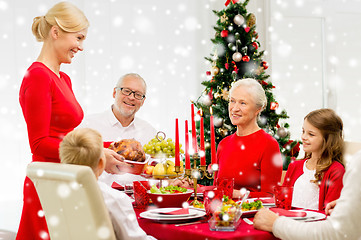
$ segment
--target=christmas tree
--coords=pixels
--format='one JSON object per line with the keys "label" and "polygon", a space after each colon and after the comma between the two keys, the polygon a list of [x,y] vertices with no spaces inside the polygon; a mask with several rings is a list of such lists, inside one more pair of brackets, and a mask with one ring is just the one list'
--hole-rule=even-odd
{"label": "christmas tree", "polygon": [[[258,123],[260,127],[270,134],[278,141],[283,159],[283,167],[285,171],[292,158],[297,157],[299,150],[299,142],[290,140],[290,135],[288,131],[289,124],[280,120],[289,118],[285,110],[279,111],[279,106],[272,92],[275,87],[271,82],[267,80],[270,76],[265,73],[268,66],[267,62],[262,60],[265,51],[260,51],[260,44],[258,40],[258,34],[256,31],[256,16],[252,13],[248,13],[246,7],[249,1],[247,0],[241,3],[234,0],[227,0],[225,9],[218,11],[213,11],[219,18],[215,27],[215,37],[211,40],[215,46],[210,57],[205,57],[212,65],[211,71],[207,71],[208,80],[201,83],[206,87],[194,105],[201,110],[204,118],[204,129],[209,129],[209,125],[210,107],[212,107],[214,118],[216,145],[224,138],[232,134],[236,131],[236,127],[232,125],[228,115],[228,94],[232,83],[238,79],[251,78],[256,79],[264,88],[267,98],[267,107],[262,113]],[[211,163],[210,156],[210,138],[209,131],[205,133],[207,164]],[[210,184],[204,180],[202,184]]]}

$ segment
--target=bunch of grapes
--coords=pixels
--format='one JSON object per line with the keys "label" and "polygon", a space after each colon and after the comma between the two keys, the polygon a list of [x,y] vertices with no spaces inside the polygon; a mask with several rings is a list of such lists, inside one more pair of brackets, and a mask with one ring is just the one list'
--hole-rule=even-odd
{"label": "bunch of grapes", "polygon": [[[146,144],[143,147],[144,152],[156,158],[160,158],[164,157],[168,158],[176,156],[175,155],[175,144],[170,137],[166,140],[162,138],[164,137],[155,137]],[[181,149],[182,145],[180,143],[179,146],[181,154],[185,152]]]}

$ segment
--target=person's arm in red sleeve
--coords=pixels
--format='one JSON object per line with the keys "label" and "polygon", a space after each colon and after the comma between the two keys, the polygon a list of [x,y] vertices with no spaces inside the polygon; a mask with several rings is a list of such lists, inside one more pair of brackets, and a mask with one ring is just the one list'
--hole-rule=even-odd
{"label": "person's arm in red sleeve", "polygon": [[52,137],[50,135],[51,106],[52,97],[51,94],[51,84],[48,78],[48,76],[40,71],[31,71],[31,80],[22,93],[21,99],[20,99],[25,120],[27,125],[30,147],[33,154],[49,158],[59,158],[58,150],[61,139]]}
{"label": "person's arm in red sleeve", "polygon": [[340,196],[341,191],[343,187],[343,176],[345,172],[344,166],[338,165],[338,167],[335,167],[325,180],[325,189],[323,205],[319,207],[321,208],[319,209],[325,210],[325,208],[328,203],[338,199]]}
{"label": "person's arm in red sleeve", "polygon": [[278,144],[276,141],[272,141],[268,146],[266,146],[265,152],[264,152],[261,164],[261,192],[273,193],[274,186],[278,185],[277,184],[280,180],[282,173],[282,159],[279,148]]}

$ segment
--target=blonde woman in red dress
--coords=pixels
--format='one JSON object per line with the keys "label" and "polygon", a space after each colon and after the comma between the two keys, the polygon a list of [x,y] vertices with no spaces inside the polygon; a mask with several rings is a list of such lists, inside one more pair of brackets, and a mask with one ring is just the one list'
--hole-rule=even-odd
{"label": "blonde woman in red dress", "polygon": [[[60,162],[58,150],[60,142],[65,135],[79,125],[83,118],[83,112],[73,93],[71,80],[68,75],[59,70],[62,63],[70,64],[73,58],[79,51],[83,51],[83,42],[86,38],[89,23],[83,12],[69,2],[60,2],[52,7],[45,15],[34,18],[32,28],[33,33],[38,41],[43,42],[41,52],[37,59],[28,69],[24,77],[20,90],[19,99],[27,126],[29,142],[32,154],[32,161],[55,162]],[[17,239],[49,239],[48,231],[41,205],[34,186],[30,179],[26,177],[24,185],[24,196],[23,209]],[[116,162],[121,159],[114,151],[106,150],[107,163],[106,170],[111,173],[119,172]]]}

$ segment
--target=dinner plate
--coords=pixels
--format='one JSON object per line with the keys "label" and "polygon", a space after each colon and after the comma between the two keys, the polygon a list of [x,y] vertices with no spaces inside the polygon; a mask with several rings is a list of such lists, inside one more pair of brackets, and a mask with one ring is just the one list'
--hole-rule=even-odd
{"label": "dinner plate", "polygon": [[252,202],[253,202],[259,199],[260,200],[262,201],[262,205],[265,207],[270,207],[275,206],[275,202],[265,203],[261,200],[271,200],[271,199],[273,200],[274,198],[270,198],[262,197],[260,198],[251,198],[247,199],[247,201]]}
{"label": "dinner plate", "polygon": [[326,218],[326,215],[322,213],[312,211],[302,210],[291,210],[289,211],[300,212],[306,212],[306,216],[302,217],[290,217],[293,219],[298,220],[309,221],[313,221],[322,220]]}
{"label": "dinner plate", "polygon": [[258,211],[259,210],[251,210],[247,211],[242,211],[242,213],[241,217],[250,217],[255,215]]}
{"label": "dinner plate", "polygon": [[181,209],[182,208],[156,208],[158,209],[153,209],[148,211],[148,214],[151,216],[155,217],[170,218],[175,218],[186,217],[193,216],[197,214],[197,212],[190,209],[188,214],[163,214],[161,213],[165,213]]}
{"label": "dinner plate", "polygon": [[[156,214],[153,212],[151,212],[155,210],[150,210],[140,213],[140,217],[147,219],[153,220],[154,221],[158,221],[164,223],[171,223],[182,222],[188,220],[196,219],[205,216],[206,213],[205,212],[192,209],[188,209],[191,214],[187,216],[176,216],[168,217],[171,215],[164,215]],[[164,211],[164,208],[161,210],[159,211]],[[180,208],[175,208],[175,210],[178,209]]]}

